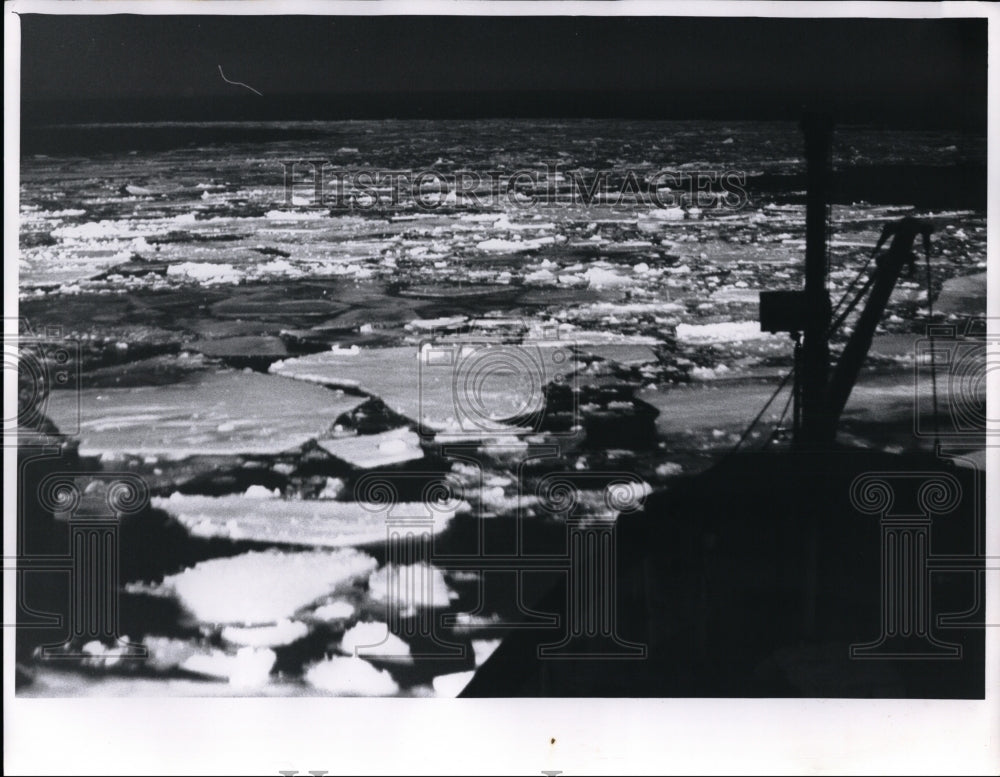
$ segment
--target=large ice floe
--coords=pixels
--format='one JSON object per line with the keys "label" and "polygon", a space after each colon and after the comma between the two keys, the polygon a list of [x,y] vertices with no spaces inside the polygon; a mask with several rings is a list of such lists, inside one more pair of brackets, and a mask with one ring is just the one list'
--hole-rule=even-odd
{"label": "large ice floe", "polygon": [[421,502],[407,503],[344,502],[326,499],[286,500],[263,496],[232,495],[213,497],[174,493],[168,498],[153,497],[152,505],[170,513],[196,537],[222,537],[232,540],[247,540],[277,544],[332,548],[365,545],[386,541],[388,520],[396,518],[423,519],[431,533],[436,534],[444,530],[457,512],[470,510],[468,503],[429,504]]}
{"label": "large ice floe", "polygon": [[195,455],[274,454],[295,448],[325,433],[339,415],[360,405],[364,399],[297,382],[257,373],[228,371],[215,373],[194,373],[181,382],[158,386],[84,389],[78,392],[53,392],[47,407],[51,418],[62,431],[79,428],[80,454],[113,457],[128,454],[178,458]]}
{"label": "large ice floe", "polygon": [[168,576],[152,590],[173,595],[200,622],[210,624],[259,625],[278,624],[339,587],[367,577],[376,566],[375,558],[354,549],[289,553],[276,551],[250,552],[238,556],[207,560],[176,574]]}
{"label": "large ice floe", "polygon": [[471,434],[508,433],[508,420],[542,411],[544,385],[576,371],[578,367],[567,344],[551,341],[527,345],[448,343],[374,349],[357,348],[333,350],[273,363],[269,371],[279,375],[333,387],[358,389],[379,397],[394,411],[436,431],[462,431]]}

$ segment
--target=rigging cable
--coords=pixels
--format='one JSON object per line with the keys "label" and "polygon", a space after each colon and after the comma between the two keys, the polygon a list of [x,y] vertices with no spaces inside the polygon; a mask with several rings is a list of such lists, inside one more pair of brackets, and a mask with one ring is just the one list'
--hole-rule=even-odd
{"label": "rigging cable", "polygon": [[832,323],[827,331],[827,338],[831,337],[840,327],[849,315],[859,303],[864,295],[874,283],[876,273],[873,274],[858,292],[842,314]]}
{"label": "rigging cable", "polygon": [[854,287],[855,285],[870,265],[872,261],[872,257],[870,256],[863,267],[857,273],[845,290],[843,295],[831,312],[831,317],[837,314],[843,304]]}
{"label": "rigging cable", "polygon": [[759,422],[767,410],[787,384],[795,373],[794,367],[784,377],[781,381],[778,386],[746,429],[738,441],[734,446],[726,455],[727,457],[735,453],[743,444],[749,436],[751,432]]}
{"label": "rigging cable", "polygon": [[773,428],[771,433],[762,447],[767,447],[775,438],[782,425],[795,396],[794,390],[790,392],[778,421]]}

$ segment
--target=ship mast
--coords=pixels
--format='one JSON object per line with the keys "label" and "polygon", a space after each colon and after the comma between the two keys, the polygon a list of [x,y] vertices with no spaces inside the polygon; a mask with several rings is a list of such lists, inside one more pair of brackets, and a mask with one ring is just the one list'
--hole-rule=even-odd
{"label": "ship mast", "polygon": [[[913,244],[916,237],[922,236],[925,255],[929,255],[929,238],[934,226],[926,220],[906,217],[886,225],[872,256],[877,265],[868,280],[833,323],[827,283],[828,266],[827,251],[828,212],[830,201],[832,120],[823,114],[807,114],[802,121],[807,163],[805,289],[797,291],[765,291],[760,294],[760,322],[763,331],[790,333],[796,342],[794,373],[795,427],[794,444],[799,450],[822,450],[833,445],[840,418],[869,352],[873,337],[903,268],[914,265]],[[829,339],[868,294],[867,298],[836,365],[831,369]],[[892,241],[888,251],[878,253],[890,236]],[[867,268],[867,263],[859,274],[859,279]]]}
{"label": "ship mast", "polygon": [[828,419],[827,392],[830,356],[829,347],[830,302],[827,287],[827,249],[828,213],[830,198],[830,176],[832,120],[825,114],[807,114],[802,121],[805,142],[807,173],[805,282],[803,306],[803,339],[800,369],[801,425],[795,443],[797,447],[814,449],[831,443],[834,431]]}

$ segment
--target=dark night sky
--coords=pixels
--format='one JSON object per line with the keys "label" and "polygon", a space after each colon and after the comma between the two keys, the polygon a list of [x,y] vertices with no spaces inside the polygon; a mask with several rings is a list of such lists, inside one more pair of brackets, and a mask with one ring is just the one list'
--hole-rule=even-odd
{"label": "dark night sky", "polygon": [[[104,101],[105,108],[116,99],[115,117],[135,106],[196,101],[208,112],[247,109],[280,118],[283,111],[315,110],[317,117],[329,115],[540,115],[549,104],[554,115],[643,115],[650,116],[788,117],[803,103],[830,106],[851,119],[979,126],[986,113],[986,20],[835,20],[579,17],[160,17],[125,15],[79,17],[22,15],[22,100]],[[218,64],[230,79],[246,82],[264,94],[263,98],[220,79]]]}

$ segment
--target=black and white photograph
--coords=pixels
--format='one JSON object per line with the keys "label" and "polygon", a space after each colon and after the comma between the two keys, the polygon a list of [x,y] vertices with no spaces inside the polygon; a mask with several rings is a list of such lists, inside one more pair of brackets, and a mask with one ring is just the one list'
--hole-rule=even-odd
{"label": "black and white photograph", "polygon": [[[999,771],[996,632],[1000,549],[986,474],[1000,470],[996,391],[1000,360],[992,181],[989,5],[972,3],[772,3],[432,3],[18,2],[5,6],[4,645],[6,698],[31,715],[63,707],[75,720],[120,701],[134,710],[259,709],[264,702],[342,727],[374,697],[399,727],[446,708],[454,718],[539,713],[606,722],[607,742],[540,726],[524,756],[528,774],[678,771],[648,737],[714,705],[720,722],[746,702],[805,726],[805,710],[898,710],[895,750],[839,744],[849,758],[810,762],[806,745],[783,747],[774,773],[950,771],[945,761],[899,762],[933,740],[903,746],[906,715],[949,709],[981,746],[954,755],[973,774]],[[359,737],[371,762],[351,761],[358,773],[496,773],[488,749],[454,762],[434,747],[410,764]],[[325,761],[304,762],[289,745],[254,773],[338,773],[344,731]],[[38,768],[10,732],[38,725],[5,711],[6,760],[24,774]],[[761,772],[765,762],[707,752],[685,770]],[[178,752],[129,773],[180,773]],[[119,773],[113,747],[79,768]],[[169,751],[192,735],[146,732]],[[205,773],[243,773],[244,761],[218,761]],[[433,736],[461,738],[460,728],[435,723]]]}

